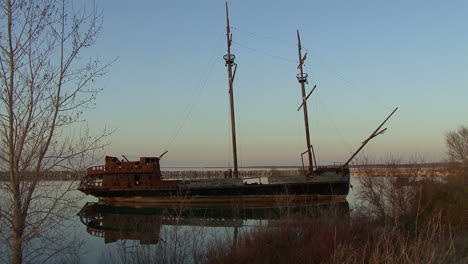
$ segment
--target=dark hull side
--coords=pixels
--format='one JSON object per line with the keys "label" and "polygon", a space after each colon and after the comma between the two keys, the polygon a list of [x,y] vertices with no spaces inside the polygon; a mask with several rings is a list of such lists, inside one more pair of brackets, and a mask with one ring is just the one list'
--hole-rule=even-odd
{"label": "dark hull side", "polygon": [[345,199],[349,191],[349,181],[342,181],[340,182],[315,182],[271,184],[247,184],[238,186],[206,187],[192,188],[188,189],[182,188],[148,189],[119,189],[97,188],[79,188],[82,192],[92,195],[103,201],[112,202],[138,202],[169,203],[184,200],[188,200],[195,203],[224,202],[236,201],[257,202],[274,202],[286,197],[289,200],[337,199]]}

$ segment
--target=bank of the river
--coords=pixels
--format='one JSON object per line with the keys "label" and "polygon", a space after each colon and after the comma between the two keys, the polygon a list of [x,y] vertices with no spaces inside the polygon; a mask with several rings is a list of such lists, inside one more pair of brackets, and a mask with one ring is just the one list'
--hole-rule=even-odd
{"label": "bank of the river", "polygon": [[[351,176],[369,175],[378,176],[387,176],[410,177],[415,175],[424,177],[427,176],[448,177],[449,173],[444,165],[440,163],[431,163],[422,165],[412,164],[394,166],[384,165],[368,165],[352,166],[350,169]],[[203,179],[224,178],[229,175],[229,169],[216,167],[174,167],[172,168],[162,168],[162,178],[168,180],[175,179],[173,180]],[[240,168],[239,173],[240,177],[245,178],[249,178],[275,176],[290,176],[297,175],[302,173],[302,168],[289,166],[273,166],[271,167],[250,167]],[[49,171],[44,173],[44,180],[79,180],[85,175],[86,171],[77,171],[73,172],[67,171]],[[0,181],[7,181],[9,176],[7,172],[0,172]],[[28,177],[28,173],[26,173],[26,178]]]}

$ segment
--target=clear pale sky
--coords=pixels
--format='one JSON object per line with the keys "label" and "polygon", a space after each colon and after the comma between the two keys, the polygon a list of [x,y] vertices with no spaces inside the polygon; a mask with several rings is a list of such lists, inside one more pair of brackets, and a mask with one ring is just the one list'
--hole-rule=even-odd
{"label": "clear pale sky", "polygon": [[[238,66],[234,87],[235,91],[239,160],[240,166],[259,165],[300,165],[300,153],[305,150],[303,114],[296,110],[301,101],[300,87],[296,79],[298,61],[296,31],[300,31],[303,47],[308,53],[305,70],[309,75],[308,92],[316,83],[318,87],[309,100],[309,110],[312,138],[321,165],[344,161],[396,106],[400,108],[387,124],[388,132],[371,141],[364,154],[375,160],[391,155],[407,157],[417,155],[430,162],[445,159],[444,133],[468,122],[468,1],[229,1],[233,40],[232,53],[236,55]],[[165,149],[170,150],[162,161],[162,166],[227,166],[232,164],[231,159],[227,72],[222,57],[226,53],[224,1],[214,0],[192,1],[144,1],[102,0],[95,3],[103,10],[104,22],[103,30],[95,46],[82,55],[98,56],[103,61],[116,60],[109,73],[95,85],[104,89],[97,98],[97,106],[86,114],[91,129],[98,130],[104,127],[118,129],[109,139],[111,143],[102,154],[136,158],[140,156],[159,156]]]}

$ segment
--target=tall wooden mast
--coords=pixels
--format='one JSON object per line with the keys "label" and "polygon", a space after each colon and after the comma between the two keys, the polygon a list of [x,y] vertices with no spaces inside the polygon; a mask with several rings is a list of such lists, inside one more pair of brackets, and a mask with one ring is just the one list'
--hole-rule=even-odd
{"label": "tall wooden mast", "polygon": [[308,118],[307,101],[306,93],[305,88],[305,83],[307,83],[307,73],[303,73],[303,64],[306,58],[307,54],[303,57],[301,51],[301,44],[299,32],[297,30],[298,48],[299,62],[298,69],[301,71],[297,75],[298,82],[301,84],[302,96],[302,103],[301,105],[303,109],[304,115],[305,126],[307,150],[308,156],[309,169],[309,173],[312,173],[313,171],[312,153],[311,150],[312,147],[310,139],[309,126]]}
{"label": "tall wooden mast", "polygon": [[[227,28],[226,26],[227,31],[226,35],[227,39],[227,54],[223,57],[225,61],[225,65],[227,66],[228,70],[229,93],[230,99],[230,109],[232,140],[233,155],[234,171],[234,177],[238,177],[237,151],[236,142],[235,116],[234,106],[233,83],[237,66],[234,62],[235,58],[235,55],[231,54],[232,35],[230,32],[229,16],[228,9],[228,5],[226,1],[226,14]],[[232,68],[234,65],[234,73]]]}

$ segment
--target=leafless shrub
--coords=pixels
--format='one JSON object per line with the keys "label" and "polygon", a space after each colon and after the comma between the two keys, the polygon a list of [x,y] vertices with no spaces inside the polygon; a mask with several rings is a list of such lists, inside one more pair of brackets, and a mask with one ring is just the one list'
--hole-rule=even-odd
{"label": "leafless shrub", "polygon": [[375,223],[365,230],[360,230],[356,225],[361,223],[354,223],[352,226],[354,237],[351,241],[347,241],[338,245],[333,252],[329,260],[323,263],[428,263],[450,263],[455,261],[456,257],[452,233],[442,223],[440,218],[434,217],[421,229],[419,233],[415,236],[402,229],[397,226],[388,229],[375,227]]}
{"label": "leafless shrub", "polygon": [[445,136],[448,153],[449,157],[452,161],[462,163],[468,166],[468,127],[461,126],[455,131],[450,131],[446,132]]}
{"label": "leafless shrub", "polygon": [[331,214],[323,218],[319,216],[310,217],[289,215],[275,228],[261,228],[255,232],[243,235],[235,248],[230,244],[218,245],[210,250],[206,256],[207,263],[446,263],[461,262],[467,259],[466,250],[466,237],[468,233],[466,221],[466,186],[462,184],[468,172],[458,165],[449,177],[436,175],[444,168],[427,167],[420,157],[414,156],[404,163],[401,157],[388,157],[382,162],[366,162],[359,167],[358,185],[355,191],[362,202],[353,212],[352,217],[347,221],[339,221]]}
{"label": "leafless shrub", "polygon": [[397,228],[382,228],[373,221],[365,218],[359,218],[349,222],[338,221],[336,217],[310,218],[292,217],[276,228],[265,228],[252,233],[244,234],[235,248],[230,244],[219,245],[211,249],[206,256],[206,263],[440,263],[451,262],[455,260],[455,250],[453,244],[453,238],[441,223],[440,218],[432,218],[431,222],[423,228],[417,236],[410,235],[403,229]]}
{"label": "leafless shrub", "polygon": [[399,222],[402,216],[407,216],[414,211],[413,206],[417,197],[417,192],[410,185],[416,182],[417,172],[419,168],[418,164],[409,169],[401,167],[402,163],[400,158],[390,157],[384,162],[382,162],[377,165],[371,165],[367,159],[362,165],[363,169],[359,172],[362,174],[358,176],[359,188],[356,195],[360,202],[359,206],[361,211],[368,215],[383,219],[386,221]]}

